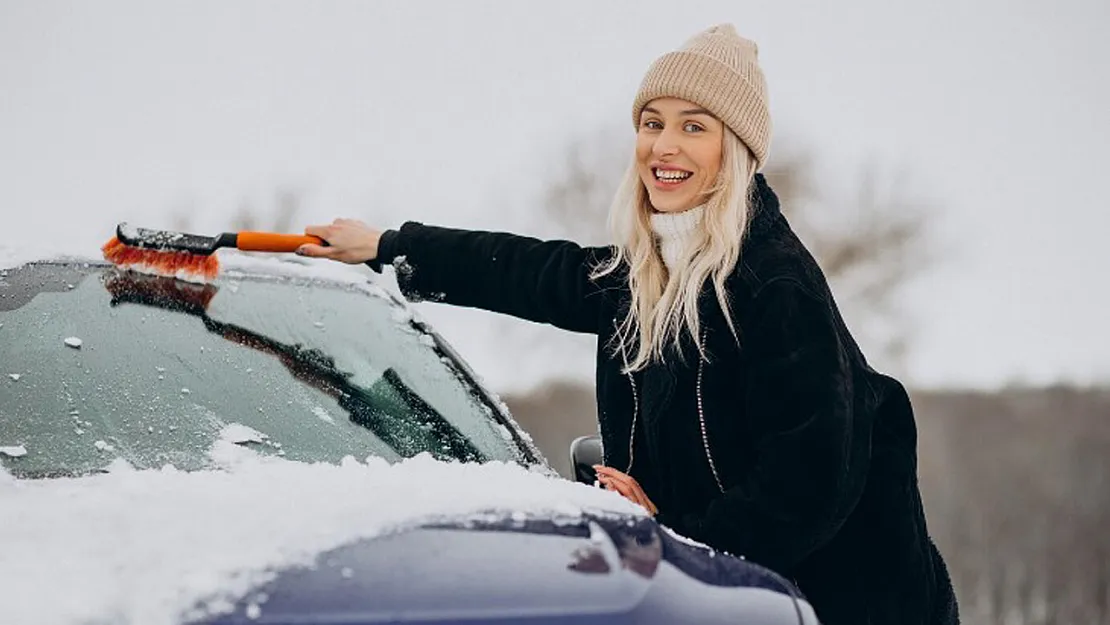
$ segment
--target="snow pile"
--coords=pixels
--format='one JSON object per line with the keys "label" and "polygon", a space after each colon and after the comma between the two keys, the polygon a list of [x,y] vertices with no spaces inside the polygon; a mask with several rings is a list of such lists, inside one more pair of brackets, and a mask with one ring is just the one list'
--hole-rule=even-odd
{"label": "snow pile", "polygon": [[364,265],[354,265],[323,259],[313,259],[287,254],[245,254],[232,250],[222,250],[217,252],[221,265],[221,275],[231,278],[241,275],[249,275],[261,273],[313,279],[326,279],[345,284],[364,285],[373,282],[380,277]]}
{"label": "snow pile", "polygon": [[24,445],[15,445],[13,446],[0,446],[0,454],[3,454],[13,458],[18,458],[27,455],[27,451]]}
{"label": "snow pile", "polygon": [[0,469],[0,611],[3,622],[40,624],[103,623],[166,625],[181,621],[199,606],[206,612],[223,610],[286,567],[311,564],[317,554],[360,538],[376,536],[424,521],[504,512],[575,517],[585,510],[644,515],[644,511],[614,493],[547,476],[518,466],[494,462],[481,465],[439,462],[425,455],[394,464],[372,457],[365,464],[349,457],[341,465],[300,463],[260,455],[226,440],[217,442],[211,453],[225,469],[188,473],[171,468],[138,471],[122,466],[102,475],[52,480],[16,480]]}
{"label": "snow pile", "polygon": [[246,443],[251,442],[258,443],[262,443],[267,436],[250,427],[237,423],[227,424],[220,432],[218,440],[234,443]]}
{"label": "snow pile", "polygon": [[335,424],[335,420],[326,409],[321,406],[314,406],[312,409],[313,414],[323,421],[329,424]]}

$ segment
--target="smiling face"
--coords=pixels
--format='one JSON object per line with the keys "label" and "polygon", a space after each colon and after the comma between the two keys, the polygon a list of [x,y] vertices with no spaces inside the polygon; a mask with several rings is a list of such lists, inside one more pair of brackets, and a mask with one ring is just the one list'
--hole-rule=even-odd
{"label": "smiling face", "polygon": [[721,167],[725,127],[721,122],[697,104],[677,98],[660,98],[648,102],[641,115],[636,144],[636,159],[639,175],[647,190],[652,207],[659,212],[682,212],[705,202],[711,189],[715,184]]}

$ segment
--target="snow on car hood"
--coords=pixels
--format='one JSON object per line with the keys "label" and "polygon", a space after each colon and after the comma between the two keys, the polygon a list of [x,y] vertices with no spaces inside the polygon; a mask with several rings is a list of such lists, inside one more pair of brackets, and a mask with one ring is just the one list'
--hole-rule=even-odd
{"label": "snow on car hood", "polygon": [[49,625],[100,623],[167,625],[225,610],[255,587],[272,579],[280,569],[312,563],[315,555],[359,539],[373,537],[429,521],[509,513],[520,519],[536,516],[576,519],[584,512],[646,515],[646,511],[615,494],[514,465],[496,462],[471,464],[440,462],[425,454],[393,464],[373,457],[363,462],[348,457],[341,465],[303,463],[259,456],[225,439],[214,446],[211,454],[221,467],[206,471],[135,470],[120,460],[108,473],[76,478],[19,480],[0,470],[0,621]]}

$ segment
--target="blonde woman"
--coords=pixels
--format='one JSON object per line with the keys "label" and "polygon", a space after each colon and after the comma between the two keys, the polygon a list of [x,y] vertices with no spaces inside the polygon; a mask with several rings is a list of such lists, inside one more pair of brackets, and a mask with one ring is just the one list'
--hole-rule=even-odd
{"label": "blonde woman", "polygon": [[448,229],[411,222],[384,232],[349,219],[305,229],[329,242],[328,247],[306,246],[300,253],[352,263],[406,261],[397,279],[405,296],[489,310],[598,336],[596,388],[605,466],[597,466],[600,483],[648,509],[662,524],[713,547],[769,567],[796,581],[825,625],[957,623],[956,602],[943,560],[930,539],[917,483],[915,420],[907,393],[898,381],[872,370],[842,320],[821,270],[780,213],[778,200],[759,171],[767,160],[771,131],[766,89],[754,43],[739,36],[729,24],[699,33],[678,50],[663,55],[649,68],[633,103],[636,149],[611,211],[612,245],[586,248],[569,241],[543,241],[511,234]]}

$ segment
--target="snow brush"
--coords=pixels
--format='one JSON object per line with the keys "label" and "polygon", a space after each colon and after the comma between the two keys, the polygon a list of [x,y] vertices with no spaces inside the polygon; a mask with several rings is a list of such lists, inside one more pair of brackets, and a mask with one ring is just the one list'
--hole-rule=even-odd
{"label": "snow brush", "polygon": [[117,225],[115,236],[102,246],[104,258],[118,267],[195,282],[211,282],[218,275],[219,263],[215,253],[220,248],[231,248],[243,251],[292,253],[304,244],[328,245],[322,238],[314,236],[251,231],[231,232],[210,236],[132,227],[125,223]]}

